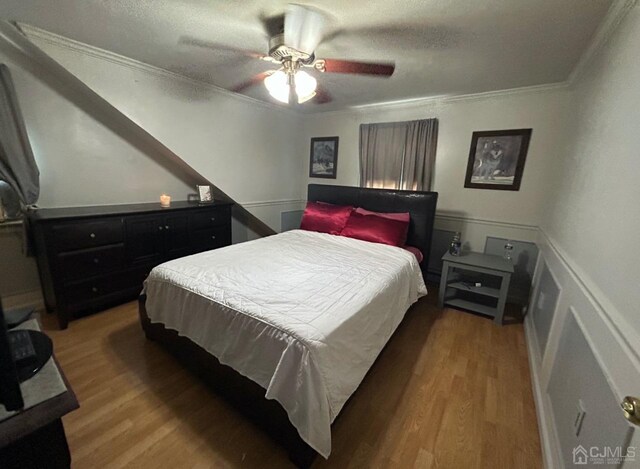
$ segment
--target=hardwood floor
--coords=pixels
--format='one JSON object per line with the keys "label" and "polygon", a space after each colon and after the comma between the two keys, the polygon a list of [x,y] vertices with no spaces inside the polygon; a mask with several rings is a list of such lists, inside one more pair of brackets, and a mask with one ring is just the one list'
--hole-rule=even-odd
{"label": "hardwood floor", "polygon": [[[345,467],[362,468],[542,468],[541,451],[522,324],[497,327],[489,319],[450,309],[438,310],[433,292],[414,306],[334,426],[332,455],[328,461],[318,458],[313,468]],[[184,369],[157,345],[145,339],[138,322],[136,301],[70,323],[68,330],[58,331],[50,315],[43,324],[55,343],[55,352],[80,401],[81,408],[64,419],[75,468],[146,467],[152,468],[291,467],[284,451]]]}

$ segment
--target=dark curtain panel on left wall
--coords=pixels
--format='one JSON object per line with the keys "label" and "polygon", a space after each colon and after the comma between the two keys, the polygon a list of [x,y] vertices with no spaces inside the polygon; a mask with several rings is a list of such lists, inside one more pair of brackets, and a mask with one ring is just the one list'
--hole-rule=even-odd
{"label": "dark curtain panel on left wall", "polygon": [[23,205],[27,206],[35,204],[38,200],[40,188],[39,181],[39,171],[31,147],[9,69],[6,65],[0,63],[0,180],[6,183],[20,200]]}

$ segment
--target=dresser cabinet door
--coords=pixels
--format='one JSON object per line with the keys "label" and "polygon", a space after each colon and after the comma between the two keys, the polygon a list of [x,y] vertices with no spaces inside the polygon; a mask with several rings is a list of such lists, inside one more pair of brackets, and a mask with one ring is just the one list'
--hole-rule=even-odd
{"label": "dresser cabinet door", "polygon": [[135,216],[126,219],[126,241],[127,257],[130,262],[135,263],[148,263],[157,262],[161,260],[163,253],[163,241],[164,225],[162,217],[156,216]]}
{"label": "dresser cabinet door", "polygon": [[175,214],[173,215],[168,215],[164,217],[164,249],[167,256],[172,259],[189,255],[191,251],[189,235],[189,228],[188,224],[189,218],[187,214]]}

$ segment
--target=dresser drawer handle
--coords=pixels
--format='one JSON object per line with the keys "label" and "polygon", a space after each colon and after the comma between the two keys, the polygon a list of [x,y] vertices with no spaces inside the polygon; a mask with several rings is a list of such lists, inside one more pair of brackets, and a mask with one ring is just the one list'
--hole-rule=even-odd
{"label": "dresser drawer handle", "polygon": [[99,258],[94,258],[93,260],[94,264],[99,264],[100,260],[99,262]]}
{"label": "dresser drawer handle", "polygon": [[99,291],[97,287],[92,287],[92,289],[91,289],[93,293],[98,293],[98,291]]}
{"label": "dresser drawer handle", "polygon": [[92,239],[96,237],[95,233],[91,233],[90,235],[90,239],[91,237]]}
{"label": "dresser drawer handle", "polygon": [[158,228],[160,231],[163,230],[163,226],[159,226]]}
{"label": "dresser drawer handle", "polygon": [[213,222],[216,220],[215,217],[211,217],[210,221],[211,220]]}
{"label": "dresser drawer handle", "polygon": [[215,240],[217,238],[215,237],[217,236],[213,235],[212,234],[211,239]]}
{"label": "dresser drawer handle", "polygon": [[168,230],[170,229],[170,226],[169,225],[165,225],[165,229]]}

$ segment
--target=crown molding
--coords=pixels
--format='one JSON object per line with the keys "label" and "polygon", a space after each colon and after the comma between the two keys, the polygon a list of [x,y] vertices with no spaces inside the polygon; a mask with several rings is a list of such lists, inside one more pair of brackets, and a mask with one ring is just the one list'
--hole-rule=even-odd
{"label": "crown molding", "polygon": [[607,43],[614,32],[626,16],[637,4],[638,0],[615,0],[610,7],[604,19],[598,28],[589,45],[581,56],[578,62],[567,79],[567,82],[572,85],[584,74],[588,66]]}
{"label": "crown molding", "polygon": [[131,69],[166,79],[176,80],[191,84],[196,87],[204,88],[214,93],[226,96],[245,103],[262,107],[287,114],[300,114],[293,110],[280,105],[267,102],[237,93],[232,92],[210,83],[196,79],[133,59],[110,51],[86,44],[34,26],[18,22],[19,27],[29,39],[36,39],[52,45],[96,58]]}
{"label": "crown molding", "polygon": [[612,4],[589,45],[566,80],[561,82],[474,93],[423,97],[351,106],[334,110],[302,111],[267,102],[229,91],[218,86],[158,67],[147,64],[110,51],[93,46],[26,24],[20,23],[20,28],[30,38],[35,38],[53,45],[71,50],[143,72],[169,79],[179,80],[246,103],[306,119],[315,117],[348,114],[358,114],[376,111],[417,108],[455,102],[491,99],[501,97],[532,94],[567,89],[573,85],[585,71],[589,64],[606,43],[628,13],[638,4],[638,0],[616,0]]}
{"label": "crown molding", "polygon": [[452,95],[443,95],[384,102],[353,106],[343,109],[305,113],[304,117],[324,116],[342,114],[350,114],[365,113],[373,111],[404,109],[409,109],[461,101],[469,101],[491,99],[498,97],[524,95],[554,91],[568,88],[569,83],[565,81],[556,83],[537,85],[484,92]]}

